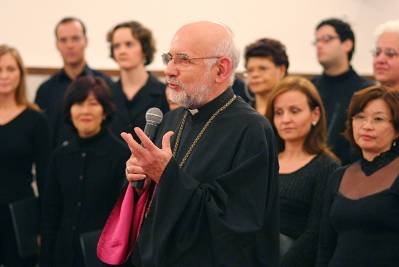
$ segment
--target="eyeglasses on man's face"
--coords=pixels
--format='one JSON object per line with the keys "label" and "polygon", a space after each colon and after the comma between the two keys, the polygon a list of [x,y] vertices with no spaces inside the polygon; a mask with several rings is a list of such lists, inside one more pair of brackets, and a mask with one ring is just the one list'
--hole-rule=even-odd
{"label": "eyeglasses on man's face", "polygon": [[379,48],[376,48],[371,51],[371,52],[374,57],[378,57],[382,52],[387,58],[391,59],[397,57],[399,54],[395,49],[391,48],[387,48],[383,49]]}
{"label": "eyeglasses on man's face", "polygon": [[358,125],[363,125],[367,122],[368,122],[372,125],[376,126],[381,125],[392,122],[392,120],[388,118],[384,115],[380,115],[368,116],[365,114],[361,112],[353,116],[352,119],[353,123],[357,124]]}
{"label": "eyeglasses on man's face", "polygon": [[174,55],[173,55],[170,53],[165,53],[161,55],[164,66],[169,64],[169,62],[173,61],[174,64],[179,65],[188,65],[194,63],[191,61],[195,60],[206,59],[216,59],[221,58],[221,56],[217,56],[199,57],[191,57],[184,53],[177,53]]}
{"label": "eyeglasses on man's face", "polygon": [[339,37],[338,36],[330,35],[323,35],[317,38],[313,41],[313,45],[317,45],[319,43],[327,44],[328,43],[332,41],[332,40],[339,39]]}

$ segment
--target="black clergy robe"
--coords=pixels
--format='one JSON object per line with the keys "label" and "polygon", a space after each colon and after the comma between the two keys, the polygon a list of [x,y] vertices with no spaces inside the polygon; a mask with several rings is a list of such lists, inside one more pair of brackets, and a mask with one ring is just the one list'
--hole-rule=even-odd
{"label": "black clergy robe", "polygon": [[[254,110],[240,98],[235,99],[231,105],[214,119],[181,169],[179,164],[203,126],[214,113],[234,96],[233,90],[229,89],[218,97],[204,106],[194,115],[188,114],[180,144],[175,157],[171,159],[162,175],[146,217],[143,222],[139,236],[130,260],[136,267],[209,267],[213,266],[244,267],[278,267],[279,243],[278,238],[279,228],[278,184],[277,180],[278,170],[278,163],[275,137],[268,121]],[[175,132],[171,143],[173,148],[182,118],[186,110],[181,108],[167,113],[160,127],[156,139],[159,146],[164,133],[170,130]]]}

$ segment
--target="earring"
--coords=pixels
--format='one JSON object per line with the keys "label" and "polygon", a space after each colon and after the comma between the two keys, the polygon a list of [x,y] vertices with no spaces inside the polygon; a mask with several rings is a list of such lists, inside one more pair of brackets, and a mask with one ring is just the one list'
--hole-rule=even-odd
{"label": "earring", "polygon": [[318,121],[314,121],[310,124],[312,124],[312,126],[316,126],[317,122]]}
{"label": "earring", "polygon": [[397,143],[395,139],[392,144],[392,147],[396,147]]}

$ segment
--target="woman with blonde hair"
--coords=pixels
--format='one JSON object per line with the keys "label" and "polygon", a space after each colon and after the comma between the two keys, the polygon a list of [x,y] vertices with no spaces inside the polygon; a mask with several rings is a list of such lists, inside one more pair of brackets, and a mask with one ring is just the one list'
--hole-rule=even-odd
{"label": "woman with blonde hair", "polygon": [[35,165],[36,180],[40,194],[43,188],[45,174],[50,150],[48,125],[45,117],[41,114],[36,106],[27,100],[26,91],[26,73],[21,56],[15,48],[5,45],[0,45],[0,139],[2,139],[0,151],[0,170],[1,176],[0,199],[0,265],[11,266],[34,266],[34,260],[30,258],[24,259],[19,256],[10,214],[8,206],[10,203],[34,196],[31,185],[33,177],[32,166]]}
{"label": "woman with blonde hair", "polygon": [[279,163],[280,167],[279,174],[280,208],[280,243],[281,267],[296,266],[314,266],[317,248],[319,227],[322,205],[322,200],[328,176],[337,166],[337,158],[329,149],[327,145],[327,131],[325,113],[321,99],[316,89],[311,82],[302,77],[288,76],[280,81],[270,95],[266,115],[276,132],[279,143]]}

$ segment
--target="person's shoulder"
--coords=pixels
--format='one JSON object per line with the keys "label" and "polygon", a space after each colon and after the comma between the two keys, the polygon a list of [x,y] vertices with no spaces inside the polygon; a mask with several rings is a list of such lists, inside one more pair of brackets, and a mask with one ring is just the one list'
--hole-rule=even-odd
{"label": "person's shoulder", "polygon": [[252,107],[242,99],[241,98],[237,98],[236,102],[233,106],[233,112],[230,112],[231,116],[235,116],[240,122],[240,123],[249,124],[259,124],[268,125],[268,121],[265,116],[264,116],[259,113]]}
{"label": "person's shoulder", "polygon": [[324,172],[326,172],[322,174],[328,176],[338,168],[340,167],[340,166],[339,162],[338,162],[330,156],[325,153],[321,152],[314,160],[320,171]]}
{"label": "person's shoulder", "polygon": [[48,79],[44,81],[39,85],[38,92],[39,93],[48,92],[46,91],[52,90],[53,87],[58,83],[60,75],[63,73],[61,72],[63,71],[59,70],[48,78]]}
{"label": "person's shoulder", "polygon": [[321,152],[318,156],[317,158],[320,162],[325,164],[334,165],[338,167],[339,166],[339,162],[338,162],[330,156],[328,154]]}
{"label": "person's shoulder", "polygon": [[166,84],[160,81],[157,77],[150,73],[149,74],[149,75],[147,83],[148,87],[154,92],[159,93],[165,94]]}
{"label": "person's shoulder", "polygon": [[106,79],[110,79],[108,75],[107,76],[104,72],[94,69],[90,68],[89,66],[88,68],[92,74],[93,75],[97,77],[98,77],[108,80]]}
{"label": "person's shoulder", "polygon": [[178,120],[176,119],[181,118],[183,117],[183,113],[186,112],[186,109],[182,107],[178,107],[177,109],[171,110],[164,114],[162,122],[168,122]]}
{"label": "person's shoulder", "polygon": [[316,75],[309,80],[312,82],[316,87],[317,85],[321,80],[322,78],[322,75]]}
{"label": "person's shoulder", "polygon": [[45,115],[42,111],[35,109],[31,107],[27,107],[24,113],[25,116],[31,121],[37,122],[38,121],[43,122],[47,122],[47,119]]}
{"label": "person's shoulder", "polygon": [[264,136],[271,140],[275,140],[275,136],[274,131],[270,123],[266,117],[260,114],[253,108],[248,104],[242,100],[238,100],[236,104],[233,107],[231,112],[226,113],[226,118],[225,122],[230,126],[234,126],[234,131],[231,132],[240,133],[244,133],[250,138],[255,138],[260,136]]}
{"label": "person's shoulder", "polygon": [[369,79],[365,77],[358,74],[356,70],[353,69],[353,71],[355,78],[355,80],[356,84],[357,82],[356,91],[359,90],[363,89],[367,87],[372,86],[376,84],[375,81]]}
{"label": "person's shoulder", "polygon": [[359,84],[359,90],[368,87],[375,85],[376,85],[375,81],[371,80],[368,79],[364,77],[360,77]]}
{"label": "person's shoulder", "polygon": [[115,93],[119,94],[123,92],[121,81],[119,78],[118,80],[114,81],[113,80],[111,84],[109,84],[110,88],[110,89],[113,93],[114,95]]}
{"label": "person's shoulder", "polygon": [[120,139],[110,132],[108,132],[107,135],[107,139],[109,143],[111,148],[119,154],[124,155],[130,154],[130,151],[127,145]]}
{"label": "person's shoulder", "polygon": [[341,181],[342,177],[346,170],[350,165],[347,165],[343,166],[339,166],[332,171],[331,172],[328,176],[328,187],[330,187],[330,190],[334,190],[334,191],[338,190],[339,185]]}
{"label": "person's shoulder", "polygon": [[164,86],[165,88],[165,83],[161,82],[154,74],[150,73],[149,74],[148,81],[152,83],[156,84],[160,86]]}
{"label": "person's shoulder", "polygon": [[108,85],[110,87],[112,87],[113,86],[115,82],[106,74],[101,71],[93,69],[90,69],[93,76],[103,79]]}

